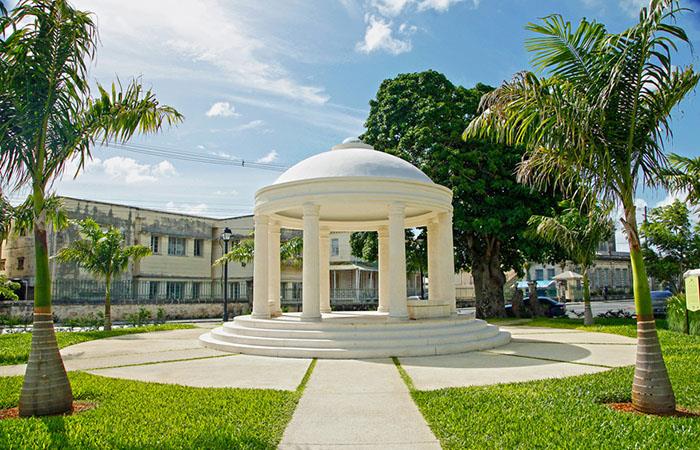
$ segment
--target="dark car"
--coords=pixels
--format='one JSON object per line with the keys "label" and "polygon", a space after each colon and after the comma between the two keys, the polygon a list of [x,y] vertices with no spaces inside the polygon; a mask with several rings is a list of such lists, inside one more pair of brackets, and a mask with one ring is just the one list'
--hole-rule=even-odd
{"label": "dark car", "polygon": [[[538,298],[540,305],[544,311],[545,315],[548,317],[553,317],[562,316],[566,315],[566,304],[558,302],[550,297],[540,296]],[[514,316],[512,309],[512,305],[508,304],[505,308],[506,310],[506,314],[511,317]],[[529,298],[525,298],[523,301],[524,308],[529,308]]]}
{"label": "dark car", "polygon": [[651,291],[651,299],[654,317],[666,317],[666,311],[667,299],[673,295],[671,291],[665,290],[661,290],[657,291]]}

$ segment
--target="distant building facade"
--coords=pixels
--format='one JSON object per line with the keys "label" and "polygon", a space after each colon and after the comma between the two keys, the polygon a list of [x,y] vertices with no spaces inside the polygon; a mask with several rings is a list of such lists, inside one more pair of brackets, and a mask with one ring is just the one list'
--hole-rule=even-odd
{"label": "distant building facade", "polygon": [[[162,301],[176,301],[221,300],[223,296],[223,269],[213,263],[224,254],[224,244],[220,237],[226,226],[233,231],[232,242],[250,238],[253,228],[253,215],[220,219],[161,211],[123,205],[66,197],[62,197],[63,208],[70,220],[79,220],[90,217],[103,226],[114,226],[122,231],[128,245],[137,244],[149,246],[154,254],[130,266],[124,275],[114,282],[112,293],[114,299],[127,298],[135,300]],[[377,266],[351,255],[350,233],[332,233],[329,239],[331,298],[335,303],[376,303],[378,292]],[[50,265],[53,283],[53,298],[59,300],[100,300],[103,296],[103,286],[91,275],[74,264],[66,264],[51,258]],[[34,237],[12,235],[0,248],[0,271],[23,284],[25,299],[33,298],[34,274]],[[230,262],[228,272],[229,298],[241,300],[252,298],[253,280],[253,263]],[[281,275],[281,292],[283,304],[295,304],[301,302],[302,276],[300,267],[283,264]],[[50,229],[48,236],[49,254],[53,255],[80,237],[77,227],[70,226],[57,232]],[[412,273],[408,278],[408,295],[420,294],[420,275]],[[283,229],[282,240],[288,239],[301,232]]]}

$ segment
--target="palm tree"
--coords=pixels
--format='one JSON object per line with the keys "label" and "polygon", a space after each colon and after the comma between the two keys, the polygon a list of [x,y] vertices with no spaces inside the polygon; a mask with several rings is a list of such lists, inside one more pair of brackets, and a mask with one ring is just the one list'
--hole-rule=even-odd
{"label": "palm tree", "polygon": [[671,188],[677,191],[683,191],[687,192],[687,196],[686,201],[692,205],[700,205],[700,157],[690,158],[675,154],[669,155],[670,168],[666,174],[668,182]]}
{"label": "palm tree", "polygon": [[86,70],[94,56],[97,42],[97,32],[91,13],[74,9],[66,0],[21,0],[11,12],[0,10],[0,169],[5,185],[13,189],[26,185],[30,186],[35,248],[35,282],[34,319],[31,350],[19,402],[20,416],[48,415],[68,412],[72,407],[72,392],[56,342],[52,319],[51,290],[46,231],[46,192],[56,178],[60,176],[71,159],[78,158],[79,171],[91,156],[91,149],[96,143],[126,142],[136,133],[158,132],[164,125],[179,122],[183,118],[175,109],[160,104],[151,90],[145,91],[136,79],[124,87],[119,81],[108,90],[97,84],[99,95],[93,98]]}
{"label": "palm tree", "polygon": [[122,231],[111,226],[105,231],[90,217],[76,223],[85,239],[74,241],[67,247],[60,250],[56,257],[60,261],[66,263],[72,262],[99,278],[105,279],[105,297],[104,330],[107,331],[111,330],[111,287],[112,281],[126,270],[130,262],[136,263],[141,259],[152,254],[150,249],[142,245],[124,246],[125,242]]}
{"label": "palm tree", "polygon": [[638,23],[619,34],[609,33],[602,24],[583,19],[576,28],[557,15],[547,17],[537,24],[529,24],[527,28],[538,35],[528,41],[527,48],[534,54],[533,63],[544,76],[529,72],[521,73],[482,99],[481,114],[469,124],[465,134],[474,137],[482,136],[524,146],[526,154],[518,173],[521,180],[538,187],[554,185],[574,196],[572,191],[581,186],[604,204],[621,204],[624,214],[622,221],[630,246],[638,335],[637,357],[632,397],[635,408],[645,412],[667,412],[675,410],[675,399],[659,344],[639,237],[634,200],[638,185],[652,187],[663,186],[667,159],[663,151],[664,141],[671,135],[670,112],[696,86],[699,76],[691,67],[679,68],[670,62],[678,41],[688,43],[686,32],[674,23],[674,17],[682,10],[676,0],[651,0],[648,7],[641,9]]}
{"label": "palm tree", "polygon": [[[213,265],[221,265],[227,262],[237,262],[244,266],[252,262],[254,258],[254,240],[252,235],[232,244],[230,251],[215,261]],[[280,256],[281,262],[291,266],[299,266],[302,260],[303,246],[303,240],[300,236],[296,236],[283,242],[280,247]]]}
{"label": "palm tree", "polygon": [[610,211],[597,207],[590,208],[587,213],[584,213],[570,201],[565,201],[560,204],[562,212],[553,217],[541,216],[532,216],[528,223],[535,228],[535,232],[544,240],[553,244],[558,245],[565,251],[569,259],[581,267],[583,279],[584,318],[584,325],[593,325],[593,319],[590,302],[589,270],[595,261],[597,248],[602,241],[611,237],[614,228],[610,216]]}

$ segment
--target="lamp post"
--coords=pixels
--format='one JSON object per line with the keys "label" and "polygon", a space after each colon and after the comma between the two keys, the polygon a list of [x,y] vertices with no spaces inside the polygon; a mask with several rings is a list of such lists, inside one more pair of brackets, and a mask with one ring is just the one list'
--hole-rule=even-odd
{"label": "lamp post", "polygon": [[[228,261],[225,261],[224,266],[224,274],[223,307],[223,321],[226,322],[228,321]],[[221,238],[224,243],[224,255],[228,253],[229,246],[229,242],[232,236],[232,232],[230,228],[226,227],[222,233]]]}

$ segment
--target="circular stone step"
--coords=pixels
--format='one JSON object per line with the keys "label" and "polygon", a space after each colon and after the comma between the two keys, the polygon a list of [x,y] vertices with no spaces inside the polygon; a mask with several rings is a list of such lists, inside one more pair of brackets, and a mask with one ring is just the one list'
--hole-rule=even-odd
{"label": "circular stone step", "polygon": [[320,322],[303,321],[298,313],[287,314],[271,319],[254,319],[249,316],[238,316],[234,320],[201,336],[200,341],[205,346],[223,351],[263,356],[317,358],[373,358],[397,356],[416,356],[439,355],[487,349],[506,344],[510,341],[510,334],[501,331],[495,326],[469,316],[453,316],[448,318],[405,321],[391,321],[386,314],[367,312],[343,313],[324,314]]}

